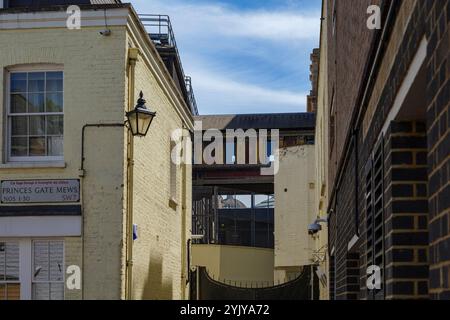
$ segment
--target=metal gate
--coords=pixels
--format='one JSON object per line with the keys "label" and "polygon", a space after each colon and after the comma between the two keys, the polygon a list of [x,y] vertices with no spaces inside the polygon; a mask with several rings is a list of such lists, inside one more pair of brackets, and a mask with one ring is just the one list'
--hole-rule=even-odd
{"label": "metal gate", "polygon": [[280,285],[262,288],[245,288],[237,287],[222,283],[212,279],[208,274],[205,267],[199,267],[199,272],[193,271],[191,278],[191,300],[210,300],[311,300],[311,291],[313,291],[314,299],[319,299],[319,281],[314,272],[314,291],[311,287],[311,266],[305,266],[300,276],[293,280]]}

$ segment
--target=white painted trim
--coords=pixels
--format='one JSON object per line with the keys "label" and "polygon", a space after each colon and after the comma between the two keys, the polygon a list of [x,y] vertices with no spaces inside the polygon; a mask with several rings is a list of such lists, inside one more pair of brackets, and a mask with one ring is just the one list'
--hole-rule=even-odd
{"label": "white painted trim", "polygon": [[31,162],[13,162],[2,164],[0,164],[0,170],[5,169],[19,169],[38,168],[66,168],[67,164],[63,161],[49,161],[35,162],[29,161]]}
{"label": "white painted trim", "polygon": [[81,216],[52,216],[32,217],[29,216],[25,217],[0,217],[0,237],[64,237],[81,236]]}
{"label": "white painted trim", "polygon": [[[63,11],[50,11],[46,12],[14,13],[0,13],[0,29],[19,29],[42,28],[67,28],[67,20],[70,15]],[[111,8],[113,9],[99,10],[81,10],[81,28],[86,27],[105,27],[105,11],[106,13],[106,19],[108,26],[126,26],[129,12],[129,8]]]}
{"label": "white painted trim", "polygon": [[424,37],[421,42],[412,62],[409,68],[405,78],[396,96],[392,107],[387,117],[382,130],[381,131],[379,138],[384,135],[387,131],[391,123],[395,118],[399,112],[419,72],[427,56],[428,40]]}
{"label": "white painted trim", "polygon": [[49,72],[58,71],[64,71],[64,66],[63,64],[43,63],[33,63],[31,64],[23,64],[19,65],[9,66],[6,68],[9,73],[16,72],[26,72],[45,71]]}
{"label": "white painted trim", "polygon": [[359,239],[360,238],[356,235],[355,234],[349,242],[348,245],[348,251],[350,251],[357,242]]}
{"label": "white painted trim", "polygon": [[29,263],[31,272],[35,271],[34,250],[34,242],[38,241],[55,242],[62,242],[63,247],[62,271],[63,269],[62,275],[63,279],[61,281],[53,280],[46,281],[42,281],[33,280],[33,277],[30,278],[31,283],[30,284],[30,291],[31,295],[30,299],[33,299],[32,294],[32,288],[33,284],[42,283],[63,283],[63,296],[62,300],[65,300],[66,282],[66,254],[65,243],[64,239],[58,238],[41,238],[39,239],[31,239],[30,244],[30,255],[31,259]]}
{"label": "white painted trim", "polygon": [[32,256],[31,243],[31,239],[20,239],[20,256],[19,260],[20,266],[20,274],[21,290],[20,294],[21,296],[21,300],[32,300]]}
{"label": "white painted trim", "polygon": [[[5,125],[6,131],[4,144],[5,146],[5,153],[4,158],[7,164],[17,162],[21,163],[28,162],[64,162],[64,129],[63,132],[63,156],[37,156],[15,157],[11,157],[11,126],[10,122],[11,116],[30,115],[30,113],[25,113],[21,114],[19,113],[11,114],[10,111],[11,103],[10,99],[11,95],[11,74],[24,72],[28,73],[37,71],[41,72],[63,72],[63,112],[46,113],[46,112],[37,113],[34,115],[62,115],[64,120],[64,91],[64,85],[65,81],[64,74],[64,66],[61,64],[37,63],[27,64],[11,66],[7,68],[6,79],[6,96],[5,94],[6,103],[5,114],[6,118]],[[45,136],[46,140],[49,136]],[[28,94],[28,87],[27,92]]]}
{"label": "white painted trim", "polygon": [[[66,272],[66,255],[65,242],[63,238],[51,238],[47,237],[45,238],[36,239],[30,238],[13,238],[1,239],[2,242],[15,242],[19,244],[19,270],[20,296],[20,300],[32,300],[32,286],[34,282],[33,279],[33,271],[34,267],[33,254],[33,242],[37,240],[44,241],[61,241],[63,244],[63,281],[54,281],[59,283],[63,283],[65,288]],[[65,290],[63,292],[63,299],[65,299]]]}

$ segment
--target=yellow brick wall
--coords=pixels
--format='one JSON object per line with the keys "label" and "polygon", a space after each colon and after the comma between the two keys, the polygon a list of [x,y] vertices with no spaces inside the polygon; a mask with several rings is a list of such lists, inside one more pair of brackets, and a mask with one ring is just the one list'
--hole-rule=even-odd
{"label": "yellow brick wall", "polygon": [[[82,241],[80,237],[65,237],[64,240],[65,262],[65,267],[75,265],[81,268],[82,264],[82,259],[80,253],[82,249]],[[82,300],[82,290],[69,290],[66,285],[64,294],[65,300]]]}
{"label": "yellow brick wall", "polygon": [[[311,264],[313,244],[312,238],[308,235],[307,228],[310,223],[312,223],[316,216],[316,212],[313,207],[315,194],[314,146],[307,145],[280,149],[279,170],[275,177],[275,197],[276,201],[275,212],[275,268],[278,270],[288,270],[292,268]],[[284,273],[277,272],[275,276],[282,274],[284,278]]]}
{"label": "yellow brick wall", "polygon": [[193,258],[192,265],[206,267],[209,276],[214,279],[223,282],[237,284],[242,287],[250,286],[259,283],[259,285],[272,285],[274,278],[274,250],[267,248],[259,248],[239,246],[202,244],[197,244],[192,246],[192,254]]}
{"label": "yellow brick wall", "polygon": [[[151,59],[141,54],[136,69],[136,99],[140,90],[144,92],[149,107],[158,113],[147,137],[135,139],[134,198],[134,223],[138,225],[139,238],[134,244],[133,299],[183,298],[187,288],[181,280],[183,254],[186,255],[186,241],[190,238],[191,210],[191,166],[185,166],[186,177],[183,183],[182,167],[178,168],[177,182],[178,190],[178,205],[174,210],[169,206],[170,190],[170,137],[172,130],[183,127],[183,123],[174,103],[181,105],[162,63],[152,45],[142,39],[135,41],[130,38],[132,26],[110,27],[112,34],[108,37],[99,36],[98,27],[84,27],[80,30],[70,30],[63,28],[7,30],[0,31],[0,67],[3,71],[9,66],[29,64],[54,63],[63,65],[64,75],[64,168],[13,168],[0,164],[0,179],[79,179],[82,126],[88,123],[123,123],[127,102],[127,49],[131,43],[152,54]],[[122,128],[87,128],[85,142],[85,176],[81,178],[84,231],[84,246],[81,237],[66,238],[65,260],[67,265],[76,264],[83,268],[84,299],[120,299],[125,297],[126,192],[127,148],[126,131]],[[82,299],[81,291],[66,291],[66,299]],[[0,114],[5,114],[4,90],[0,90]],[[0,72],[0,83],[5,83],[5,72]],[[4,134],[0,140],[1,149],[4,155]],[[186,197],[182,202],[182,186],[184,182]],[[0,121],[0,132],[4,132],[3,121]],[[132,14],[129,20],[136,23]],[[147,36],[141,29],[141,37]]]}
{"label": "yellow brick wall", "polygon": [[[187,197],[182,204],[182,187],[183,181],[182,166],[177,166],[177,206],[170,206],[169,201],[171,197],[170,188],[171,142],[171,135],[174,130],[184,127],[182,120],[176,112],[160,85],[152,70],[152,62],[147,60],[145,56],[141,54],[136,65],[135,88],[135,98],[142,89],[147,103],[147,107],[158,113],[146,138],[135,138],[134,187],[134,223],[138,225],[139,239],[133,243],[133,298],[138,299],[182,299],[182,291],[186,288],[181,284],[182,262],[182,250],[186,251],[186,242],[190,237],[191,211],[191,166],[185,166],[186,170],[185,190]],[[183,205],[185,209],[185,238],[182,244],[182,230]],[[128,42],[133,43],[130,35]]]}
{"label": "yellow brick wall", "polygon": [[[316,180],[314,212],[322,218],[326,218],[328,211],[328,194],[329,190],[328,181],[329,140],[328,81],[328,63],[327,58],[328,50],[326,38],[327,30],[327,20],[322,20],[322,31],[320,47],[320,62],[318,82],[318,101],[316,118],[315,145]],[[329,277],[328,237],[328,224],[322,223],[322,231],[315,236],[314,250],[318,251],[321,258],[323,259],[319,265],[320,269]],[[329,287],[320,285],[320,300],[329,300]],[[323,1],[322,11],[325,15],[327,11],[327,1]]]}
{"label": "yellow brick wall", "polygon": [[[98,33],[98,28],[85,27],[80,30],[55,29],[1,30],[0,35],[0,83],[5,83],[5,68],[16,65],[43,63],[53,63],[62,64],[64,69],[64,153],[65,168],[15,169],[0,167],[1,179],[77,179],[80,165],[81,131],[84,124],[102,122],[124,122],[125,82],[125,26],[112,28],[112,36],[102,38]],[[86,130],[86,175],[82,181],[84,218],[85,222],[85,254],[84,269],[85,299],[115,299],[120,297],[120,285],[121,231],[123,212],[122,203],[124,174],[123,167],[124,130],[120,128],[98,128]],[[81,263],[81,239],[66,239],[66,262]],[[0,89],[0,114],[5,115],[4,91]],[[1,149],[4,156],[4,122],[0,120]],[[80,292],[66,292],[67,298],[80,298]]]}

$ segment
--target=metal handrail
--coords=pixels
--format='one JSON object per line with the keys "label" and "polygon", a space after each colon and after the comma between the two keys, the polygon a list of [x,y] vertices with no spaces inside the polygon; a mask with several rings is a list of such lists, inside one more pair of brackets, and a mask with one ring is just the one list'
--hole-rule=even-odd
{"label": "metal handrail", "polygon": [[194,115],[198,115],[199,114],[197,105],[193,89],[192,84],[192,80],[190,76],[185,76],[185,81],[187,89],[189,101]]}
{"label": "metal handrail", "polygon": [[167,36],[167,42],[161,43],[160,44],[174,47],[176,50],[177,46],[170,18],[168,15],[144,14],[139,14],[139,17],[145,27],[150,28],[146,30],[148,30],[150,36],[156,37],[151,39],[154,41],[158,41],[157,37],[165,35]]}
{"label": "metal handrail", "polygon": [[177,45],[174,33],[170,19],[169,15],[153,14],[139,14],[139,17],[144,27],[148,28],[149,36],[152,41],[158,46],[165,47],[172,47],[175,51],[177,58],[179,62],[182,76],[185,82],[186,89],[188,97],[188,101],[191,107],[191,111],[194,115],[198,115],[198,110],[196,100],[193,92],[192,85],[192,81],[191,77],[185,75]]}

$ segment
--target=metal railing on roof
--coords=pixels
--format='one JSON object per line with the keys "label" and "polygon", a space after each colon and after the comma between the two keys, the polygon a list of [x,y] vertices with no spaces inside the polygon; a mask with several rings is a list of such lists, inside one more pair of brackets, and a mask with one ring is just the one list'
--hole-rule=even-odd
{"label": "metal railing on roof", "polygon": [[176,42],[170,18],[168,15],[144,14],[139,14],[140,19],[147,30],[152,41],[156,44],[163,46],[168,46],[177,48]]}
{"label": "metal railing on roof", "polygon": [[188,102],[190,105],[191,111],[194,115],[198,115],[198,109],[192,87],[192,82],[191,77],[185,75],[177,45],[169,15],[149,14],[140,14],[139,17],[148,32],[150,38],[157,47],[164,47],[173,48],[179,62],[179,66],[181,71],[181,75],[185,82]]}
{"label": "metal railing on roof", "polygon": [[192,80],[190,76],[185,76],[185,82],[188,94],[188,97],[191,108],[193,115],[197,115],[199,114],[195,97],[194,92],[192,86]]}

